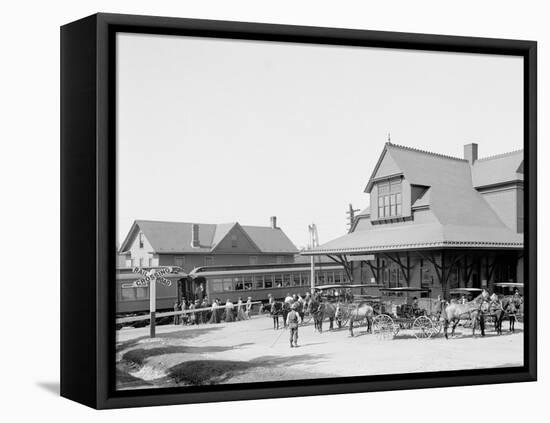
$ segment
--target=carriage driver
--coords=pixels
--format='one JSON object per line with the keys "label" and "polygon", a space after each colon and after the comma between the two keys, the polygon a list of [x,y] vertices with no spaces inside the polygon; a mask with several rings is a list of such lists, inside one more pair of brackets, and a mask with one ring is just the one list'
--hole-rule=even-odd
{"label": "carriage driver", "polygon": [[298,347],[297,340],[298,342],[298,327],[302,320],[297,310],[297,302],[291,305],[291,310],[288,314],[286,319],[286,323],[290,330],[290,347]]}

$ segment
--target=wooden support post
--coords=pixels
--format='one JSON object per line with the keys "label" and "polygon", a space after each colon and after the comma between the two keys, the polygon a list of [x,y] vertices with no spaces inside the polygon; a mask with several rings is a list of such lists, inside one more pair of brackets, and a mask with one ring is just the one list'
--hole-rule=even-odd
{"label": "wooden support post", "polygon": [[407,286],[410,286],[410,264],[408,252],[406,254],[407,262],[406,266],[403,264],[399,255],[399,253],[396,253],[396,258],[392,257],[389,253],[383,253],[388,259],[396,263],[400,268],[404,276]]}
{"label": "wooden support post", "polygon": [[312,254],[310,264],[310,291],[313,296],[315,289],[315,272],[314,257]]}
{"label": "wooden support post", "polygon": [[156,310],[156,279],[152,277],[149,283],[150,305],[150,337],[153,338],[156,336],[156,332],[155,328],[156,324],[156,316],[155,318]]}

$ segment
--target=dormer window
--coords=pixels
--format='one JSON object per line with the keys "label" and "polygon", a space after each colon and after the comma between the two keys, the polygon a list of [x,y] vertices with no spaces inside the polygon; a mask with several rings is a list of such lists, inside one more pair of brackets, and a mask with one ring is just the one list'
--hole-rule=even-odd
{"label": "dormer window", "polygon": [[378,218],[388,218],[400,216],[402,215],[402,193],[401,195],[402,188],[401,179],[399,178],[378,183]]}

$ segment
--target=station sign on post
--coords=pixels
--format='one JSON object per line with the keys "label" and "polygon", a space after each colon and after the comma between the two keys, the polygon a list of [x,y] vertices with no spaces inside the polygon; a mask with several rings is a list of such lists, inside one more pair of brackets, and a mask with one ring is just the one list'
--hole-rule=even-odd
{"label": "station sign on post", "polygon": [[133,272],[144,276],[140,279],[135,281],[130,285],[133,287],[145,287],[149,286],[150,308],[150,337],[154,338],[156,335],[156,282],[160,283],[165,286],[171,286],[171,281],[163,277],[165,275],[172,272],[174,268],[168,267],[168,268],[145,270],[138,267],[134,267]]}

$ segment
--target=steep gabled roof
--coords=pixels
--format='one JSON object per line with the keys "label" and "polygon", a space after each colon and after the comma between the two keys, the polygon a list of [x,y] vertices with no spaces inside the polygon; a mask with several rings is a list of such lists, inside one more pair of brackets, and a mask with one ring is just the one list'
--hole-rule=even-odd
{"label": "steep gabled roof", "polygon": [[212,241],[212,247],[214,247],[218,245],[229,233],[237,224],[236,222],[231,222],[233,223],[217,224],[214,236],[214,237]]}
{"label": "steep gabled roof", "polygon": [[[436,221],[429,223],[418,223],[414,220],[400,223],[375,225],[350,233],[320,246],[303,254],[329,254],[378,251],[413,248],[464,247],[497,248],[521,248],[523,244],[523,236],[508,228],[476,189],[472,181],[474,171],[488,179],[487,173],[495,170],[494,181],[503,182],[522,174],[522,152],[515,152],[481,160],[472,165],[466,160],[388,143],[386,143],[365,190],[369,193],[378,179],[377,175],[384,159],[391,158],[391,166],[385,167],[395,174],[400,174],[411,186],[418,185],[427,188],[411,207],[416,208],[428,206]],[[502,167],[506,167],[506,171],[496,172]]]}
{"label": "steep gabled roof", "polygon": [[484,186],[488,186],[513,182],[523,181],[523,163],[524,159],[523,150],[519,150],[511,152],[480,159],[475,161],[472,167],[472,182],[474,187],[479,188]]}
{"label": "steep gabled roof", "polygon": [[255,226],[241,226],[249,237],[258,247],[262,252],[279,253],[296,253],[299,251],[292,242],[280,228],[276,228]]}
{"label": "steep gabled roof", "polygon": [[412,185],[418,185],[429,187],[429,207],[441,224],[454,224],[458,225],[465,224],[483,226],[504,226],[497,214],[474,188],[472,184],[471,168],[469,162],[466,160],[387,143],[385,147],[385,153],[390,154],[393,160],[401,170],[405,179]]}
{"label": "steep gabled roof", "polygon": [[141,230],[151,245],[154,252],[159,254],[174,253],[180,254],[187,253],[210,253],[231,231],[235,226],[240,226],[247,236],[258,248],[260,253],[295,253],[299,251],[280,228],[245,226],[241,226],[237,222],[220,224],[212,224],[198,223],[200,247],[192,247],[192,228],[194,223],[188,222],[176,222],[141,220],[136,220],[121,246],[120,251],[127,251],[136,235]]}
{"label": "steep gabled roof", "polygon": [[194,252],[210,252],[217,226],[218,225],[199,223],[199,247],[192,247],[192,229],[193,223],[187,222],[152,221],[148,220],[136,220],[133,225],[125,241],[121,246],[121,251],[126,251],[129,247],[131,242],[137,233],[141,230],[151,245],[154,252],[161,253],[168,253],[172,252],[179,253],[187,251]]}

